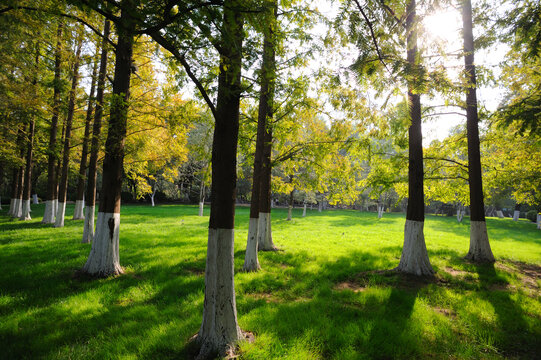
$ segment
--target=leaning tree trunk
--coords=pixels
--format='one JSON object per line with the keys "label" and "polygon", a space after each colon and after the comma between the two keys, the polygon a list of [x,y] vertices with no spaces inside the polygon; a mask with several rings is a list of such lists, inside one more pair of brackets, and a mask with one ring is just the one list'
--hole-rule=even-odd
{"label": "leaning tree trunk", "polygon": [[[261,70],[261,84],[259,100],[258,121],[254,162],[252,190],[250,208],[250,214],[248,235],[244,266],[243,271],[256,271],[260,269],[260,265],[258,259],[258,251],[260,246],[258,237],[260,213],[260,204],[262,193],[262,168],[266,128],[272,116],[273,85],[275,73],[274,64],[274,42],[272,38],[272,25],[265,29],[263,53],[263,60]],[[269,231],[268,235],[270,236],[270,208],[269,211]],[[261,236],[267,236],[266,233]]]}
{"label": "leaning tree trunk", "polygon": [[463,29],[465,60],[465,67],[468,84],[466,92],[467,130],[468,150],[468,164],[470,195],[470,246],[466,259],[476,262],[494,262],[495,260],[492,253],[488,237],[484,211],[484,205],[482,181],[482,175],[480,155],[480,147],[476,91],[476,77],[474,61],[474,44],[472,28],[472,15],[471,0],[463,0]]}
{"label": "leaning tree trunk", "polygon": [[107,42],[110,31],[110,23],[107,19],[104,25],[101,55],[100,60],[100,66],[98,75],[96,99],[96,103],[94,115],[94,121],[91,141],[90,160],[89,158],[87,185],[85,199],[86,197],[85,216],[82,243],[91,243],[94,238],[94,222],[95,210],[96,188],[98,155],[100,144],[101,122],[103,111],[103,101],[105,85],[105,81],[107,72],[107,61],[108,51]]}
{"label": "leaning tree trunk", "polygon": [[130,81],[131,74],[134,36],[135,27],[130,17],[131,12],[124,8],[116,26],[118,37],[114,78],[107,140],[105,146],[105,156],[103,164],[103,177],[96,231],[88,259],[82,271],[94,276],[105,277],[120,274],[123,270],[119,262],[119,236],[120,206],[124,153],[124,146],[126,134]]}
{"label": "leaning tree trunk", "polygon": [[22,196],[22,208],[20,216],[20,220],[31,220],[30,211],[30,201],[32,182],[31,172],[32,173],[33,144],[35,125],[33,118],[30,122],[27,135],[27,144],[26,165],[24,175],[24,182]]}
{"label": "leaning tree trunk", "polygon": [[73,70],[71,90],[69,96],[68,111],[65,128],[64,138],[64,144],[61,175],[58,198],[58,207],[56,215],[55,227],[63,227],[64,223],[65,211],[67,198],[68,176],[71,132],[75,107],[76,94],[79,78],[79,67],[83,36],[80,36],[78,41]]}
{"label": "leaning tree trunk", "polygon": [[47,191],[45,206],[45,210],[42,222],[47,224],[55,222],[55,209],[57,183],[56,168],[56,162],[57,158],[56,147],[58,127],[58,122],[60,106],[61,78],[61,66],[62,38],[63,24],[59,22],[57,34],[57,40],[55,54],[55,68],[52,116],[49,136],[48,157],[48,168]]}
{"label": "leaning tree trunk", "polygon": [[80,165],[79,170],[79,174],[76,193],[76,200],[73,218],[75,220],[84,219],[84,198],[86,174],[87,167],[88,147],[94,104],[94,96],[97,73],[97,63],[94,63],[92,75],[91,87],[89,97],[86,115],[84,135],[83,139]]}
{"label": "leaning tree trunk", "polygon": [[205,294],[202,324],[197,338],[201,345],[199,357],[203,359],[216,352],[224,354],[227,349],[234,348],[236,342],[242,338],[242,331],[238,325],[234,284],[234,224],[236,189],[236,158],[239,123],[239,108],[241,91],[241,70],[243,29],[242,20],[239,10],[240,0],[225,0],[220,65],[220,74],[218,80],[218,92],[212,154],[212,171],[211,204],[205,277]]}
{"label": "leaning tree trunk", "polygon": [[[415,80],[408,80],[408,102],[411,124],[409,128],[409,148],[408,201],[404,237],[404,243],[400,262],[396,271],[417,275],[434,275],[433,270],[429,260],[424,237],[424,203],[423,174],[423,160],[420,95],[415,92]],[[416,72],[417,42],[417,29],[416,6],[415,0],[411,0],[408,4],[406,21],[407,41],[407,60],[412,70]]]}

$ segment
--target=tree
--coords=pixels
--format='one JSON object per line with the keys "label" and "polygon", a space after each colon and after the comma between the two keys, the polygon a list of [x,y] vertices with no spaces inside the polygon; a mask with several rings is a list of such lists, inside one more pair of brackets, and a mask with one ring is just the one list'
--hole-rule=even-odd
{"label": "tree", "polygon": [[84,196],[88,154],[88,145],[90,136],[90,132],[94,107],[94,98],[97,74],[97,62],[94,62],[91,78],[91,86],[88,100],[85,123],[81,156],[79,168],[79,173],[76,192],[76,201],[73,218],[75,220],[84,219]]}
{"label": "tree", "polygon": [[91,275],[105,277],[120,274],[123,270],[119,262],[119,234],[120,212],[120,199],[122,183],[122,174],[124,155],[124,147],[128,114],[130,81],[131,77],[133,47],[136,25],[130,14],[136,9],[136,3],[130,0],[121,2],[124,7],[115,23],[118,40],[116,47],[116,53],[115,70],[113,82],[113,92],[111,101],[108,133],[105,148],[105,156],[103,166],[103,176],[100,202],[95,234],[89,256],[82,270]]}
{"label": "tree", "polygon": [[108,41],[110,30],[110,24],[109,20],[105,20],[103,30],[103,37],[101,45],[101,52],[97,83],[96,104],[94,114],[94,121],[92,131],[90,155],[88,169],[88,178],[86,190],[86,201],[84,226],[82,243],[91,243],[94,237],[94,222],[95,210],[96,188],[98,157],[100,146],[100,140],[102,117],[103,112],[105,81],[107,73]]}
{"label": "tree", "polygon": [[474,60],[474,42],[472,28],[472,15],[471,0],[464,0],[462,9],[464,46],[464,54],[465,68],[467,80],[466,99],[467,125],[468,151],[468,165],[470,196],[470,247],[466,259],[477,262],[494,262],[495,260],[491,250],[487,231],[484,211],[483,190],[479,138],[476,87],[476,78]]}
{"label": "tree", "polygon": [[55,221],[57,199],[56,166],[56,162],[57,158],[56,149],[58,126],[58,122],[60,107],[61,85],[62,45],[63,23],[59,20],[58,25],[55,53],[54,78],[54,82],[53,86],[54,92],[53,96],[52,115],[49,136],[48,159],[48,169],[47,192],[44,216],[43,215],[42,223],[54,223]]}
{"label": "tree", "polygon": [[64,147],[63,152],[61,176],[58,191],[58,205],[54,227],[64,227],[64,222],[67,195],[69,164],[70,158],[69,159],[70,149],[71,133],[75,108],[76,95],[79,79],[79,68],[81,57],[81,53],[83,41],[83,33],[81,28],[80,31],[77,42],[74,62],[72,70],[72,80],[71,89],[69,95],[68,109],[64,130]]}

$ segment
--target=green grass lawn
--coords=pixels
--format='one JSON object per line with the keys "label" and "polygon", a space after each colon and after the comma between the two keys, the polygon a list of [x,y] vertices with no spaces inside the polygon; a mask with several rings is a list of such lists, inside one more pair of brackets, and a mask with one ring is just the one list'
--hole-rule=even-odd
{"label": "green grass lawn", "polygon": [[[255,342],[240,345],[240,357],[247,359],[306,359],[525,358],[541,358],[541,231],[528,221],[513,222],[509,219],[488,219],[488,231],[497,264],[480,266],[463,261],[469,242],[469,223],[458,224],[455,218],[427,216],[425,234],[430,260],[437,273],[434,280],[417,279],[382,271],[394,268],[399,261],[403,239],[404,215],[386,214],[378,220],[376,214],[351,211],[309,211],[307,218],[301,218],[302,210],[294,210],[294,221],[286,221],[286,210],[273,209],[273,239],[282,251],[259,253],[262,272],[241,274],[248,226],[248,208],[237,208],[235,256],[237,307],[240,326],[256,335]],[[176,359],[189,357],[188,339],[198,331],[202,316],[208,215],[197,217],[197,206],[122,206],[119,258],[127,273],[116,278],[89,280],[75,276],[88,256],[90,245],[81,243],[83,221],[67,220],[64,229],[40,224],[44,205],[33,206],[33,221],[25,222],[8,219],[5,207],[0,217],[0,359],[45,359]],[[68,205],[66,219],[71,219],[74,207]]]}

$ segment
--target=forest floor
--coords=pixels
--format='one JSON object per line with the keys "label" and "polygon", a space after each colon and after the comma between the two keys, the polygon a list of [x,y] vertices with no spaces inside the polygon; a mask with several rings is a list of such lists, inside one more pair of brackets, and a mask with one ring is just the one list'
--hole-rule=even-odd
{"label": "forest floor", "polygon": [[[379,220],[375,213],[331,210],[320,213],[313,209],[302,219],[302,209],[294,209],[292,221],[286,221],[287,210],[273,209],[273,240],[280,251],[259,253],[262,270],[257,273],[242,273],[249,208],[237,208],[235,242],[235,282],[238,317],[241,328],[255,334],[255,343],[240,343],[239,356],[243,359],[404,359],[443,358],[464,359],[539,358],[541,353],[541,233],[531,221],[488,218],[487,223],[492,248],[497,261],[494,265],[476,265],[462,260],[469,247],[469,218],[459,225],[454,217],[426,216],[425,236],[430,259],[437,275],[432,279],[401,276],[391,271],[399,262],[403,240],[404,214],[386,214]],[[122,206],[120,231],[120,260],[126,274],[114,278],[90,280],[75,275],[85,262],[91,245],[81,243],[83,222],[70,220],[74,205],[68,205],[64,229],[40,224],[44,205],[33,206],[33,221],[23,222],[7,218],[5,206],[0,215],[0,359],[181,359],[191,356],[187,341],[198,331],[202,318],[204,278],[209,208],[205,207],[205,216],[197,217],[197,206],[169,205],[155,206]]]}

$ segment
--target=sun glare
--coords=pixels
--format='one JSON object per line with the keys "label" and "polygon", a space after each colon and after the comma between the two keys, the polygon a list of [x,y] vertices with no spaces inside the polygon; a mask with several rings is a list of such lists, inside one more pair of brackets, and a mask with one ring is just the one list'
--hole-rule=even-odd
{"label": "sun glare", "polygon": [[444,42],[450,44],[460,42],[460,35],[459,31],[461,27],[461,20],[460,15],[457,11],[451,10],[442,10],[432,15],[427,16],[423,19],[423,23],[427,36],[431,41],[438,42]]}

